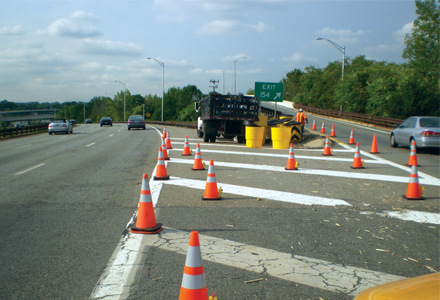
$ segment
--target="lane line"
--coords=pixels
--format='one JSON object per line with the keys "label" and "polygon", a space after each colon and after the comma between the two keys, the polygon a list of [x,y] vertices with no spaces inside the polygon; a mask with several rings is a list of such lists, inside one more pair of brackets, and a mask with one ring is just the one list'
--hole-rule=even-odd
{"label": "lane line", "polygon": [[94,143],[91,143],[85,146],[85,147],[89,147],[96,144],[96,142],[92,142]]}
{"label": "lane line", "polygon": [[[283,167],[264,165],[258,165],[239,163],[233,163],[215,161],[215,166],[249,169],[258,170],[280,172],[295,174],[316,175],[347,178],[358,179],[373,180],[393,182],[404,183],[409,183],[409,177],[396,176],[376,174],[360,173],[351,172],[335,171],[326,170],[310,169],[305,169],[299,168],[298,170],[292,171],[287,170]],[[422,184],[429,185],[440,186],[440,180],[433,178],[423,178],[419,177],[419,183]],[[172,163],[194,164],[193,160],[174,158],[167,162]]]}
{"label": "lane line", "polygon": [[424,224],[428,223],[429,224],[433,224],[440,225],[440,213],[434,213],[418,211],[410,210],[402,210],[400,211],[385,211],[382,213],[380,213],[365,211],[360,212],[360,214],[365,215],[377,215],[383,217],[390,217],[399,219],[405,221],[411,221]]}
{"label": "lane line", "polygon": [[37,165],[23,171],[13,174],[14,176],[23,174],[30,171],[40,167],[46,164],[44,163]]}
{"label": "lane line", "polygon": [[17,147],[14,149],[19,149],[31,146],[33,144],[27,144],[29,145],[25,145],[18,147]]}
{"label": "lane line", "polygon": [[[219,184],[217,185],[223,189],[223,193],[232,194],[250,197],[260,198],[284,202],[307,205],[317,205],[330,206],[343,205],[352,206],[344,200],[328,198],[285,192],[249,187],[227,184]],[[174,176],[164,182],[165,185],[172,185],[204,190],[206,185],[206,181],[197,180],[181,178]]]}

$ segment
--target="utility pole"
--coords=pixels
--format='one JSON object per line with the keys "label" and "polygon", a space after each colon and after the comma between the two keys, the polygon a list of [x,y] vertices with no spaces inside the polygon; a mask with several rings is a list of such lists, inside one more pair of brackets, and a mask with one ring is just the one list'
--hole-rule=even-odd
{"label": "utility pole", "polygon": [[220,82],[219,81],[218,79],[217,81],[213,79],[209,81],[211,82],[210,83],[214,84],[213,85],[209,86],[213,88],[213,92],[215,93],[215,89],[218,88],[218,85],[215,84]]}

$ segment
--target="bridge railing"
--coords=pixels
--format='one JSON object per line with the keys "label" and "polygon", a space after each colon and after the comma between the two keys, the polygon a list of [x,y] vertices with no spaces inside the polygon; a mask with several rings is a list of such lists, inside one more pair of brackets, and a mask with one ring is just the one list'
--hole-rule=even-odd
{"label": "bridge railing", "polygon": [[13,136],[24,135],[32,133],[42,132],[46,132],[48,131],[48,127],[47,123],[42,125],[37,125],[21,127],[14,128],[0,129],[0,138],[12,137]]}

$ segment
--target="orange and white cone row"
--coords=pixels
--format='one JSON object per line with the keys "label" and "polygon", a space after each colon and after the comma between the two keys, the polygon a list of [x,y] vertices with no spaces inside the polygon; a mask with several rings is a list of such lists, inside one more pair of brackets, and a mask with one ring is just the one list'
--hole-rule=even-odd
{"label": "orange and white cone row", "polygon": [[166,128],[164,125],[162,137],[165,138],[166,138]]}
{"label": "orange and white cone row", "polygon": [[330,156],[332,155],[332,151],[330,147],[329,136],[327,136],[325,142],[324,151],[322,155],[326,156]]}
{"label": "orange and white cone row", "polygon": [[377,143],[377,138],[375,133],[373,136],[372,146],[370,152],[370,153],[375,154],[379,153]]}
{"label": "orange and white cone row", "polygon": [[355,150],[355,152],[352,166],[351,167],[351,168],[356,169],[361,169],[365,167],[363,167],[364,163],[361,159],[359,143],[357,143]]}
{"label": "orange and white cone row", "polygon": [[158,161],[156,167],[156,176],[153,177],[154,180],[169,180],[169,175],[167,175],[167,172],[163,156],[163,152],[162,147],[159,147]]}
{"label": "orange and white cone row", "polygon": [[417,166],[412,166],[411,171],[409,182],[407,187],[407,191],[405,196],[404,194],[402,197],[408,200],[422,200],[426,198],[423,197],[423,189],[419,184]]}
{"label": "orange and white cone row", "polygon": [[295,157],[293,147],[293,143],[291,143],[290,146],[289,150],[289,154],[287,164],[285,168],[285,170],[298,170],[298,166],[299,164],[295,159]]}
{"label": "orange and white cone row", "polygon": [[215,174],[214,162],[211,158],[208,170],[207,179],[205,187],[204,195],[202,196],[202,200],[221,200],[221,189],[217,189],[216,175]]}
{"label": "orange and white cone row", "polygon": [[315,119],[313,121],[312,130],[316,130],[316,126]]}
{"label": "orange and white cone row", "polygon": [[171,141],[169,131],[167,131],[166,142],[166,148],[169,149],[173,149],[171,143]]}
{"label": "orange and white cone row", "polygon": [[196,150],[194,163],[192,169],[193,170],[205,170],[205,165],[202,161],[201,154],[200,145],[198,142]]}
{"label": "orange and white cone row", "polygon": [[189,146],[188,137],[186,134],[185,139],[184,146],[182,156],[189,156],[191,155],[191,151]]}
{"label": "orange and white cone row", "polygon": [[335,129],[335,125],[333,124],[332,123],[331,134],[330,136],[332,137],[336,137]]}
{"label": "orange and white cone row", "polygon": [[193,230],[190,234],[190,238],[181,286],[179,300],[208,300],[209,298],[204,276],[204,270],[203,266],[199,239],[198,232]]}
{"label": "orange and white cone row", "polygon": [[322,122],[322,127],[320,133],[326,133],[325,129],[324,122]]}
{"label": "orange and white cone row", "polygon": [[409,159],[407,165],[412,166],[418,166],[417,153],[415,141],[413,141],[410,148],[410,154]]}
{"label": "orange and white cone row", "polygon": [[163,156],[164,160],[170,160],[169,156],[168,155],[168,151],[166,145],[165,138],[162,138],[162,148]]}
{"label": "orange and white cone row", "polygon": [[142,185],[140,195],[140,199],[138,207],[138,211],[135,225],[131,225],[128,227],[132,233],[149,234],[154,234],[159,232],[163,229],[162,224],[156,222],[156,220],[152,201],[151,196],[148,179],[148,175],[144,173],[142,181]]}

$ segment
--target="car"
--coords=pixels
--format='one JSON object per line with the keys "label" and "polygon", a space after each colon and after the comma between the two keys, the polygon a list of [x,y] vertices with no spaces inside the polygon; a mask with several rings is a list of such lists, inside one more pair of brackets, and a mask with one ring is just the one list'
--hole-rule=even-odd
{"label": "car", "polygon": [[415,140],[416,149],[425,148],[440,148],[440,117],[425,116],[427,117],[419,116],[413,116],[405,120],[400,124],[396,124],[396,128],[390,133],[390,143],[391,147],[405,146],[409,148]]}
{"label": "car", "polygon": [[109,117],[102,117],[100,121],[100,126],[102,127],[104,125],[108,125],[113,126],[112,123],[112,119]]}
{"label": "car", "polygon": [[132,128],[141,128],[145,130],[146,129],[145,125],[145,121],[142,115],[134,115],[130,116],[127,123],[128,129],[129,130]]}
{"label": "car", "polygon": [[71,123],[73,124],[71,125],[75,125],[77,123],[75,119],[71,119],[70,122]]}
{"label": "car", "polygon": [[67,134],[69,133],[73,133],[73,126],[68,120],[64,119],[54,119],[48,126],[48,132],[50,136],[53,133],[58,133],[63,132]]}
{"label": "car", "polygon": [[92,124],[92,120],[90,119],[86,119],[85,124]]}

